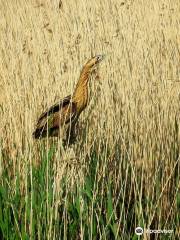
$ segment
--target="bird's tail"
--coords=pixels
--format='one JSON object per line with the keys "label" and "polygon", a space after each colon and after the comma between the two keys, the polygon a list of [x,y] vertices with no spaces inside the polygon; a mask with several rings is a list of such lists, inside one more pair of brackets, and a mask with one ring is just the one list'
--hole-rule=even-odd
{"label": "bird's tail", "polygon": [[42,128],[40,129],[37,128],[33,133],[32,136],[33,134],[33,138],[38,139],[43,137],[44,135],[43,129]]}

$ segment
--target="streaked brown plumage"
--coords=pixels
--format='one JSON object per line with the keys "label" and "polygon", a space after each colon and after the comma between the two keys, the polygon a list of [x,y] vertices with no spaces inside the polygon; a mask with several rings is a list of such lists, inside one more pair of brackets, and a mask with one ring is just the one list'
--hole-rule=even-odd
{"label": "streaked brown plumage", "polygon": [[71,140],[74,136],[75,126],[80,115],[82,111],[86,108],[88,100],[88,81],[91,73],[94,68],[94,66],[98,64],[103,59],[103,55],[97,55],[88,61],[83,68],[81,72],[79,80],[77,84],[74,92],[72,96],[70,95],[61,100],[57,103],[51,107],[39,117],[36,128],[33,134],[34,138],[40,138],[48,136],[57,136],[61,135],[62,136],[66,135],[66,140]]}

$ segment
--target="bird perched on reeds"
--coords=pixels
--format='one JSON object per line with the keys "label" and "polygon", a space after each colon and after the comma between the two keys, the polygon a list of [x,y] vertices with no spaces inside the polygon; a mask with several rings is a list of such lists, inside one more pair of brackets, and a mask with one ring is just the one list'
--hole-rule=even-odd
{"label": "bird perched on reeds", "polygon": [[88,82],[90,78],[92,72],[94,68],[98,63],[102,61],[104,55],[97,55],[89,60],[84,66],[82,70],[78,81],[73,94],[68,96],[61,100],[57,103],[52,106],[45,112],[41,114],[38,120],[36,128],[33,134],[34,138],[38,139],[39,138],[47,137],[58,136],[66,137],[66,141],[70,142],[73,137],[74,139],[75,127],[79,117],[82,111],[86,108],[88,101]]}

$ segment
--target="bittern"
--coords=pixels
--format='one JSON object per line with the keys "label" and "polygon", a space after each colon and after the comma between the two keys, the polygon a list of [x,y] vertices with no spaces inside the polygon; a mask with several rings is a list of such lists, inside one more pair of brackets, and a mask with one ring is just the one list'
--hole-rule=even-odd
{"label": "bittern", "polygon": [[[92,72],[94,68],[98,63],[102,61],[104,55],[97,55],[89,60],[84,66],[82,70],[74,92],[73,94],[68,96],[61,100],[57,103],[50,107],[46,112],[42,113],[38,120],[36,128],[33,134],[34,138],[42,138],[47,136],[51,137],[56,136],[54,137],[61,136],[66,136],[66,140],[71,141],[71,139],[75,137],[74,132],[75,134],[75,128],[79,117],[82,111],[86,108],[88,101],[88,83]],[[63,132],[63,135],[59,134]]]}

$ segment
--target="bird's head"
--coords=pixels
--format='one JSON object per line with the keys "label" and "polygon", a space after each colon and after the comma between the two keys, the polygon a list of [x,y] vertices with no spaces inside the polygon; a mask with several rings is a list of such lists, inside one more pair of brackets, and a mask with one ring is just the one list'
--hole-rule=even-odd
{"label": "bird's head", "polygon": [[88,67],[93,70],[95,66],[99,64],[104,58],[104,55],[97,55],[95,56],[88,61],[85,66]]}

